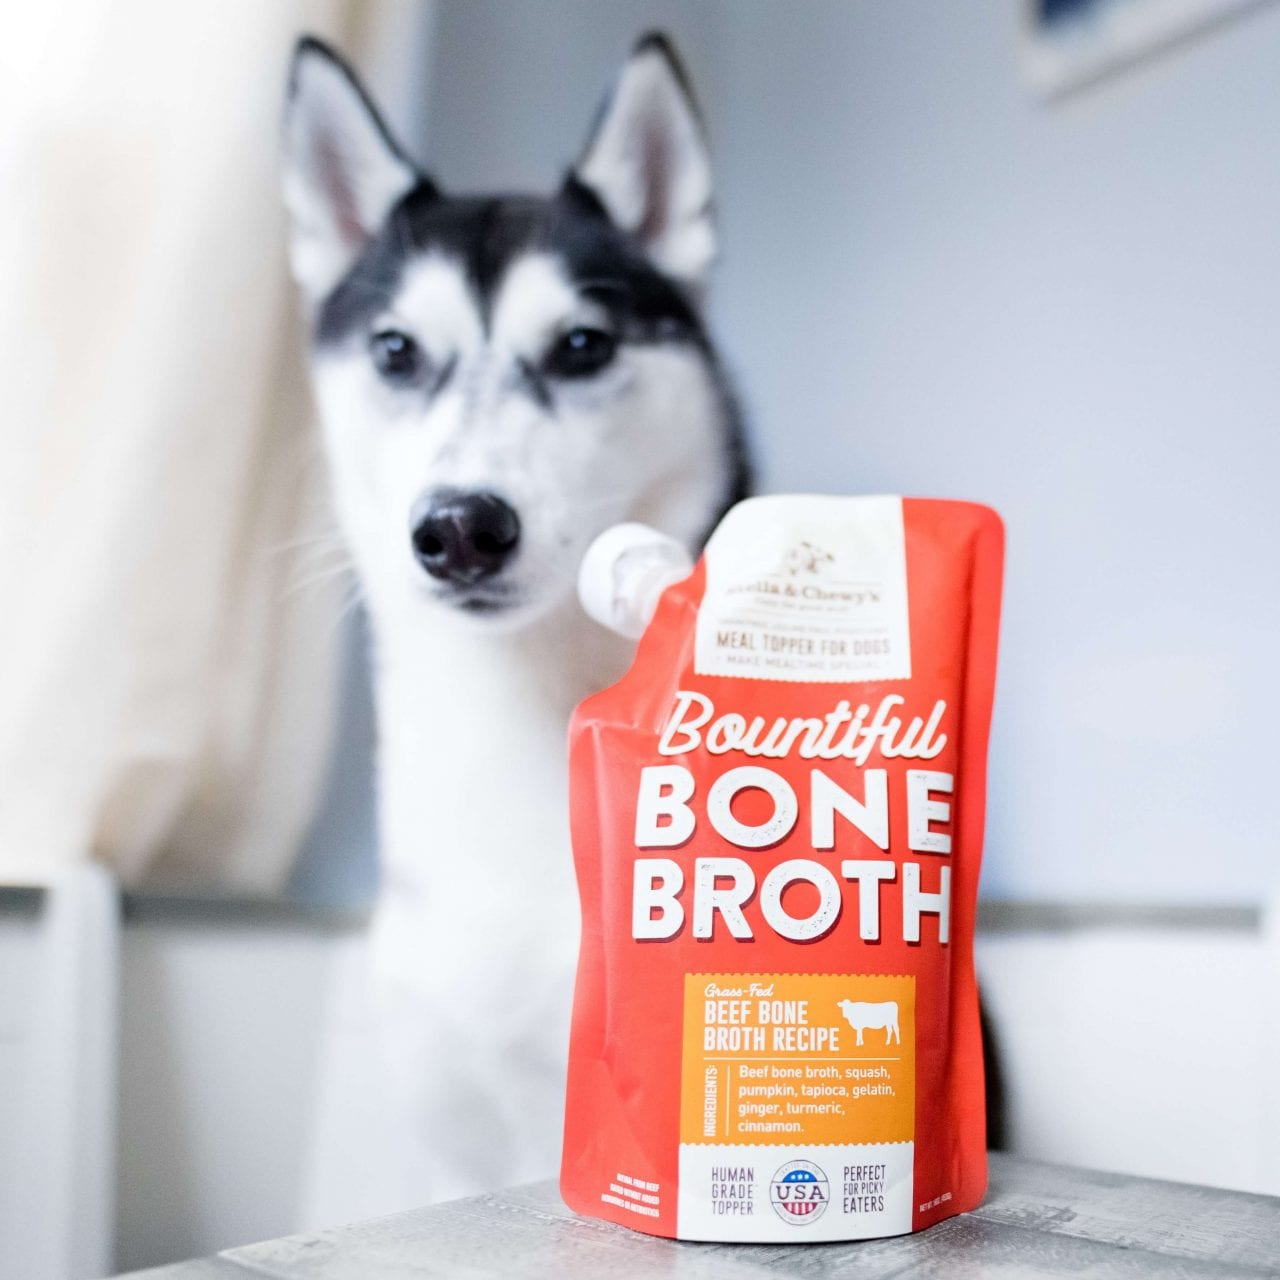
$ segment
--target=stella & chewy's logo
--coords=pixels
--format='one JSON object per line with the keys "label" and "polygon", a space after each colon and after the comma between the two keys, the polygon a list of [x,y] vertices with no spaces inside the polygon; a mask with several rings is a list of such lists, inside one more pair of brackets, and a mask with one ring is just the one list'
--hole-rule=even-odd
{"label": "stella & chewy's logo", "polygon": [[775,570],[759,573],[725,588],[725,596],[755,596],[757,603],[766,598],[845,608],[881,604],[883,599],[882,583],[863,579],[844,579],[838,575],[835,555],[814,542],[800,539],[783,555]]}
{"label": "stella & chewy's logo", "polygon": [[770,1200],[779,1218],[793,1225],[808,1225],[821,1217],[829,1200],[829,1184],[824,1171],[814,1163],[804,1160],[796,1160],[783,1165],[776,1172],[770,1185]]}

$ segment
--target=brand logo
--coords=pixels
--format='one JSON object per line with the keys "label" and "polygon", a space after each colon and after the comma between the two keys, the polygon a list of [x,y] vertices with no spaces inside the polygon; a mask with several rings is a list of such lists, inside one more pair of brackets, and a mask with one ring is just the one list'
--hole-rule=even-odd
{"label": "brand logo", "polygon": [[836,569],[836,557],[820,545],[807,540],[799,540],[783,555],[776,568],[729,585],[723,589],[726,596],[754,595],[758,604],[768,599],[788,601],[812,605],[845,607],[876,606],[884,602],[883,582],[862,578],[852,579],[841,576]]}
{"label": "brand logo", "polygon": [[785,556],[784,566],[785,572],[792,577],[801,574],[818,574],[834,562],[834,555],[817,545],[806,540],[801,540]]}
{"label": "brand logo", "polygon": [[814,1163],[802,1159],[784,1164],[774,1175],[770,1188],[770,1200],[777,1214],[783,1221],[796,1225],[806,1225],[815,1221],[823,1214],[829,1200],[829,1184],[824,1171]]}

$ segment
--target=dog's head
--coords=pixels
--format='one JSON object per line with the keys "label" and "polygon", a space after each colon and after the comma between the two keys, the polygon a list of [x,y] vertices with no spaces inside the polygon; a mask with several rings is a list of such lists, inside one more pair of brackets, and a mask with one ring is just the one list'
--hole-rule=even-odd
{"label": "dog's head", "polygon": [[313,374],[339,511],[375,608],[398,600],[511,626],[541,615],[567,599],[584,549],[600,530],[623,519],[642,519],[694,545],[746,482],[736,420],[699,316],[698,303],[714,249],[710,171],[700,126],[682,74],[666,41],[650,36],[629,58],[578,163],[552,197],[451,197],[405,157],[349,68],[318,41],[301,42],[292,69],[285,129],[286,201],[292,220],[291,260],[313,315]]}

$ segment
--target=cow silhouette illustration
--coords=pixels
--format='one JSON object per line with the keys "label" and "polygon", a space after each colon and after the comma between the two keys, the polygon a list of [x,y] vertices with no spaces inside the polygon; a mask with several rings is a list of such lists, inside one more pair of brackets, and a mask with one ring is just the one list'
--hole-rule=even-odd
{"label": "cow silhouette illustration", "polygon": [[901,1043],[898,1019],[899,1007],[897,1001],[873,1002],[859,1002],[845,999],[838,1002],[838,1006],[849,1025],[856,1033],[856,1045],[864,1046],[864,1031],[871,1029],[884,1029],[886,1033],[885,1044]]}

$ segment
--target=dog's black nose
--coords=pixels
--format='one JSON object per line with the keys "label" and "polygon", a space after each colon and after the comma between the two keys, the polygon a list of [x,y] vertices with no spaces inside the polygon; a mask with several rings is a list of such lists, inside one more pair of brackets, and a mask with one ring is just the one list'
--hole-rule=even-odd
{"label": "dog's black nose", "polygon": [[464,585],[474,583],[497,572],[512,555],[519,541],[520,521],[514,509],[495,494],[454,489],[438,489],[425,494],[415,505],[411,518],[411,538],[416,557],[427,573],[438,579]]}

